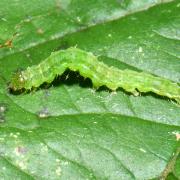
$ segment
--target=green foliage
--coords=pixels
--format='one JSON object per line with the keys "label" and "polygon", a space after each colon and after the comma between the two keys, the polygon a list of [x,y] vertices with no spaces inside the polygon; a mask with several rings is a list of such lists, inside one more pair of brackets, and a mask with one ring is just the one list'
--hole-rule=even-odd
{"label": "green foliage", "polygon": [[7,87],[11,74],[21,68],[26,68],[31,65],[37,64],[50,55],[54,51],[74,46],[92,52],[109,65],[123,69],[127,68],[139,71],[145,71],[171,80],[179,83],[180,75],[179,55],[180,50],[179,35],[180,24],[179,11],[180,5],[178,0],[169,2],[149,0],[136,1],[130,0],[117,1],[107,0],[100,1],[90,0],[33,0],[29,1],[25,0],[0,0],[0,7],[0,123],[0,179],[48,179],[153,179],[164,177],[176,179],[180,178],[179,162],[177,153],[180,144],[177,137],[180,132],[180,107],[169,100],[154,96],[150,94],[137,97],[127,94],[121,90],[113,93],[104,88],[94,92],[90,82],[73,73],[69,73],[59,78],[47,89],[43,87],[37,91],[17,96],[8,92]]}

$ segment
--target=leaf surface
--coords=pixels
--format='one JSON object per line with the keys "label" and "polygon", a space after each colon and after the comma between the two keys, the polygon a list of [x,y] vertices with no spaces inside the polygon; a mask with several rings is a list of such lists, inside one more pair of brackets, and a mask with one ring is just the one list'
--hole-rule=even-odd
{"label": "leaf surface", "polygon": [[150,94],[146,94],[136,97],[126,93],[120,89],[116,92],[111,92],[105,87],[94,91],[90,80],[81,78],[77,73],[69,72],[58,78],[48,87],[44,87],[31,93],[16,95],[8,92],[7,85],[12,73],[16,71],[38,63],[49,56],[51,52],[73,46],[89,51],[98,56],[100,60],[109,65],[124,69],[128,68],[139,71],[144,71],[178,82],[180,78],[180,65],[179,61],[180,53],[179,33],[180,25],[179,11],[180,5],[178,1],[138,1],[128,0],[118,1],[106,0],[100,1],[84,0],[34,0],[30,1],[0,0],[0,42],[1,46],[0,51],[0,165],[0,179],[11,179],[12,175],[15,179],[144,179],[150,179],[163,177],[180,179],[180,169],[178,156],[180,144],[178,140],[180,132],[180,108],[175,102]]}

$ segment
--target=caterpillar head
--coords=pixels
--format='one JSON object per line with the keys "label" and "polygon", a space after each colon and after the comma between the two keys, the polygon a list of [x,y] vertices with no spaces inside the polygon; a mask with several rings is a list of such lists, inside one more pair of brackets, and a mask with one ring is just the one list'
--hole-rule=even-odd
{"label": "caterpillar head", "polygon": [[11,80],[9,86],[9,88],[13,90],[14,91],[20,90],[24,88],[25,87],[25,83],[26,81],[22,73],[23,72],[16,72],[16,73],[12,75]]}

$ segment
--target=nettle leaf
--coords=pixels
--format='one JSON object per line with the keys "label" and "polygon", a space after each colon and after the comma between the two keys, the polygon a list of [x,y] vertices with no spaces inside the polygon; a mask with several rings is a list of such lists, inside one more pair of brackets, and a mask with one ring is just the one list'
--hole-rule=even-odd
{"label": "nettle leaf", "polygon": [[150,94],[146,94],[136,97],[127,93],[120,89],[115,92],[110,91],[104,87],[98,90],[93,89],[91,81],[82,77],[77,73],[67,71],[61,77],[57,77],[55,81],[29,93],[13,94],[8,90],[8,84],[13,73],[39,63],[46,58],[54,51],[76,46],[86,51],[91,52],[108,65],[116,67],[123,70],[128,69],[147,72],[178,83],[180,78],[180,65],[179,61],[180,43],[179,1],[138,1],[123,0],[119,1],[105,0],[101,1],[65,0],[36,0],[30,1],[0,0],[0,133],[0,179],[54,179],[156,179],[160,178],[169,179],[180,179],[179,157],[180,137],[180,107],[171,100]]}

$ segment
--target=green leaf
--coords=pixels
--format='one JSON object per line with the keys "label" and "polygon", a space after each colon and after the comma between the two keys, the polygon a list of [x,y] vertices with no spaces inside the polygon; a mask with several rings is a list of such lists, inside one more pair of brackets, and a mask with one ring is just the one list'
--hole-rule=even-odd
{"label": "green leaf", "polygon": [[140,71],[145,71],[166,78],[179,83],[180,75],[180,65],[179,61],[180,53],[179,33],[180,25],[179,10],[180,6],[179,1],[141,0],[119,0],[115,1],[109,0],[98,1],[92,0],[46,0],[33,0],[29,1],[23,0],[0,0],[0,112],[0,179],[49,179],[150,179],[167,178],[176,179],[180,178],[179,154],[180,114],[180,109],[178,105],[168,99],[158,97],[153,94],[143,94],[137,97],[127,94],[120,89],[116,92],[111,92],[103,87],[97,91],[92,88],[91,82],[87,79],[85,80],[76,73],[68,72],[53,82],[50,87],[43,87],[31,93],[16,95],[9,92],[7,84],[12,73],[22,68],[37,64],[50,55],[50,52],[74,46],[92,52],[109,65],[124,69],[128,68]]}

